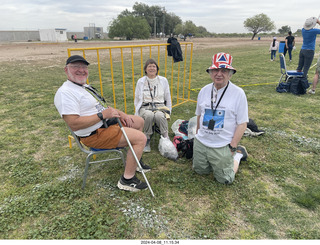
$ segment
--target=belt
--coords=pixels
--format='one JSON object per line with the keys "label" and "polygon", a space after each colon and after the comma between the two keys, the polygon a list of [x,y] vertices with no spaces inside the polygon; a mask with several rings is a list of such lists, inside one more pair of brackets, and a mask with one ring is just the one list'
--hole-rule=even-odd
{"label": "belt", "polygon": [[[96,134],[98,129],[93,131],[87,136],[80,136],[80,138],[86,138],[91,136],[95,134]],[[99,128],[105,128],[105,126],[103,125]]]}
{"label": "belt", "polygon": [[142,106],[146,106],[158,104],[163,104],[165,103],[155,102],[150,102],[146,103],[143,103]]}

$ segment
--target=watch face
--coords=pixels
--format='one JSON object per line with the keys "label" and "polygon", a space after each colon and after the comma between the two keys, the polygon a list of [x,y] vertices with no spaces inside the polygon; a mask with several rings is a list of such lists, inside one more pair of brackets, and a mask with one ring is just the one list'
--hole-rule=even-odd
{"label": "watch face", "polygon": [[98,115],[98,117],[102,120],[103,120],[103,116],[101,112],[100,112],[96,114]]}
{"label": "watch face", "polygon": [[236,148],[231,146],[230,144],[228,145],[230,149],[232,152],[236,151]]}

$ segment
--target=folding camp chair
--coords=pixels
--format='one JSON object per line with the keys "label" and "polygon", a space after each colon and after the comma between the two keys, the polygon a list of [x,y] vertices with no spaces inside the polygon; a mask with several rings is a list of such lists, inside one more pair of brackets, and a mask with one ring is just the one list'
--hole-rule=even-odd
{"label": "folding camp chair", "polygon": [[[125,158],[123,153],[122,150],[126,149],[124,148],[106,149],[102,149],[88,148],[81,143],[79,137],[71,130],[69,126],[68,127],[72,135],[68,137],[69,139],[69,143],[70,149],[72,146],[71,141],[71,136],[75,140],[81,151],[87,154],[85,168],[83,179],[82,189],[84,189],[85,188],[88,171],[90,164],[97,163],[106,162],[114,160],[118,160],[121,159],[125,167]],[[115,152],[120,155],[120,157],[106,158],[102,160],[95,160],[95,157],[97,154],[110,153]],[[90,160],[92,156],[93,161],[90,161]]]}
{"label": "folding camp chair", "polygon": [[287,82],[289,78],[294,77],[301,77],[303,76],[303,72],[299,72],[295,70],[287,70],[286,66],[285,57],[282,53],[279,54],[280,62],[280,66],[281,76],[279,80],[279,84],[281,83],[283,76],[286,76],[285,82]]}

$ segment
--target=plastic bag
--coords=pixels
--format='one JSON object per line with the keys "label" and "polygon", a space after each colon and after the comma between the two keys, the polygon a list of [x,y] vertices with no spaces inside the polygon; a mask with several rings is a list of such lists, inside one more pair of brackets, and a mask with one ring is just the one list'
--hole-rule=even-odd
{"label": "plastic bag", "polygon": [[194,138],[195,134],[196,136],[197,122],[197,116],[193,116],[195,117],[190,118],[188,126],[188,139],[190,139]]}
{"label": "plastic bag", "polygon": [[159,151],[162,156],[172,160],[176,160],[178,157],[178,153],[176,148],[170,140],[169,138],[164,138],[166,137],[161,136],[158,147]]}
{"label": "plastic bag", "polygon": [[178,132],[180,124],[185,120],[179,119],[178,119],[172,124],[171,128],[173,132],[176,136],[182,136],[184,135],[180,135],[182,134]]}

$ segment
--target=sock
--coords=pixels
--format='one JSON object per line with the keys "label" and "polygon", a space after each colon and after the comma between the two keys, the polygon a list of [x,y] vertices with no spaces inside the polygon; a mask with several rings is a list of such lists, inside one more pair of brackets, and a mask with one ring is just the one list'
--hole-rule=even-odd
{"label": "sock", "polygon": [[240,164],[241,159],[243,156],[243,154],[236,152],[233,158],[234,158],[234,160],[238,162]]}
{"label": "sock", "polygon": [[129,179],[127,179],[123,176],[125,175],[122,175],[122,178],[124,182],[130,182],[128,181],[132,180],[133,177]]}

